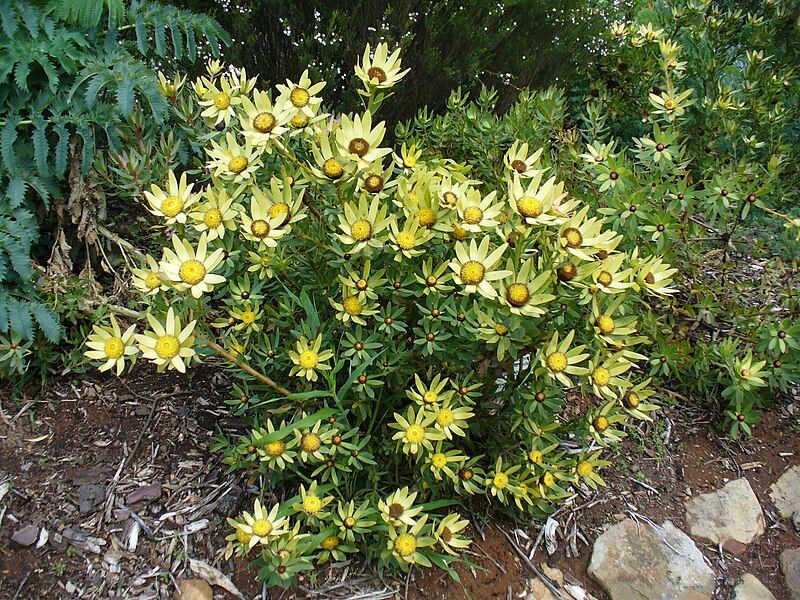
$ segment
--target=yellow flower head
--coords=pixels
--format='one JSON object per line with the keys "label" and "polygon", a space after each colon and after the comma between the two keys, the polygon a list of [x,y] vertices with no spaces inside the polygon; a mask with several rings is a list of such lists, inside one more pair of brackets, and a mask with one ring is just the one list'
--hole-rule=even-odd
{"label": "yellow flower head", "polygon": [[104,327],[97,325],[93,326],[93,333],[88,336],[86,346],[90,349],[85,352],[85,356],[90,359],[103,361],[99,368],[100,372],[115,368],[118,376],[124,371],[126,357],[134,357],[138,352],[137,348],[130,343],[134,335],[135,325],[131,325],[125,332],[121,331],[118,323],[112,313],[110,317],[110,327]]}
{"label": "yellow flower head", "polygon": [[333,352],[330,350],[321,351],[322,341],[322,336],[321,334],[311,342],[303,335],[296,343],[296,351],[289,351],[289,355],[294,365],[290,371],[291,375],[302,377],[310,381],[316,381],[318,377],[318,372],[330,370],[332,368],[326,362],[333,356]]}
{"label": "yellow flower head", "polygon": [[174,251],[165,248],[164,257],[160,265],[161,270],[176,290],[181,291],[189,291],[193,297],[198,298],[204,293],[214,290],[214,286],[225,281],[224,276],[216,275],[211,272],[222,262],[224,250],[220,248],[209,254],[207,250],[207,233],[202,233],[199,239],[196,251],[187,240],[182,240],[177,236],[173,236],[172,240]]}
{"label": "yellow flower head", "polygon": [[148,210],[153,214],[164,219],[164,224],[186,223],[186,210],[198,200],[197,195],[191,193],[193,184],[187,184],[186,172],[182,174],[179,181],[171,170],[168,175],[166,190],[162,190],[159,186],[153,184],[150,191],[144,191],[144,195],[148,205]]}
{"label": "yellow flower head", "polygon": [[161,371],[167,368],[185,372],[187,364],[196,353],[192,347],[194,340],[192,333],[197,321],[191,321],[182,329],[180,319],[174,314],[174,309],[170,306],[164,325],[149,312],[146,316],[151,329],[142,334],[134,334],[143,358],[150,360],[157,365],[158,370]]}
{"label": "yellow flower head", "polygon": [[387,43],[381,43],[375,49],[374,54],[371,53],[371,45],[367,44],[360,64],[356,64],[355,73],[364,84],[367,90],[384,89],[391,88],[407,74],[409,70],[401,70],[400,48],[389,54]]}
{"label": "yellow flower head", "polygon": [[362,168],[368,168],[369,164],[391,152],[391,148],[379,148],[385,134],[385,123],[381,122],[373,128],[371,111],[367,110],[363,116],[356,115],[352,121],[347,115],[341,115],[342,125],[336,132],[336,140],[339,152],[343,155],[358,163]]}

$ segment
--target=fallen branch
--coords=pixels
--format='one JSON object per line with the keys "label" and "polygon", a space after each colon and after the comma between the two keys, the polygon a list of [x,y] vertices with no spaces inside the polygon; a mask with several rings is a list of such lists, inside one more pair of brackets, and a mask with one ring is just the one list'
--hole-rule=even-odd
{"label": "fallen branch", "polygon": [[563,600],[563,596],[558,587],[554,585],[552,581],[538,569],[528,557],[527,555],[507,532],[503,531],[502,532],[511,546],[538,578],[544,583],[557,599]]}

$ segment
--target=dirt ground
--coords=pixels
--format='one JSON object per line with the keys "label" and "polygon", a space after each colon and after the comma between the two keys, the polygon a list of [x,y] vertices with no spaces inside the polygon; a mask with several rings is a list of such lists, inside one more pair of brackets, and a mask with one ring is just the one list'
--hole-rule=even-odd
{"label": "dirt ground", "polygon": [[[98,375],[57,381],[40,396],[44,399],[27,406],[3,398],[0,419],[0,598],[168,598],[174,593],[176,580],[210,568],[232,575],[232,582],[246,598],[346,598],[371,590],[369,598],[407,597],[413,600],[504,599],[523,595],[533,574],[504,535],[519,526],[526,532],[516,537],[522,550],[529,555],[541,524],[493,524],[473,532],[474,543],[467,557],[474,566],[459,565],[460,585],[440,571],[414,571],[404,580],[381,579],[355,563],[322,569],[290,592],[263,590],[247,561],[226,562],[217,555],[228,532],[224,517],[240,511],[253,489],[226,471],[210,448],[213,434],[246,426],[242,420],[228,416],[223,395],[229,386],[223,374],[208,368],[191,371],[188,376],[158,375],[142,366],[123,379]],[[546,552],[544,540],[533,555],[533,564],[548,562],[600,600],[607,597],[586,573],[593,541],[607,524],[637,513],[659,523],[667,519],[683,528],[685,498],[718,488],[728,480],[746,476],[763,506],[768,530],[738,558],[699,544],[718,574],[718,597],[725,600],[743,572],[755,574],[781,600],[788,600],[777,558],[784,548],[800,546],[800,537],[789,522],[778,520],[768,496],[769,488],[789,465],[800,463],[800,405],[785,401],[765,412],[753,439],[738,444],[712,432],[712,424],[701,412],[675,405],[665,409],[659,422],[642,427],[619,448],[613,467],[603,473],[608,487],[597,492],[579,494],[552,516],[558,523],[552,556]],[[26,548],[11,539],[25,525],[34,525],[34,541]],[[235,597],[215,587],[218,598]]]}

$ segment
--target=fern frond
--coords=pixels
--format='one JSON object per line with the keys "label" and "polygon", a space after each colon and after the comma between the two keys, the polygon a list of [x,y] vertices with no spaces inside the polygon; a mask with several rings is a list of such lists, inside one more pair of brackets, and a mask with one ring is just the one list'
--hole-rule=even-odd
{"label": "fern frond", "polygon": [[14,144],[18,136],[17,127],[20,120],[19,115],[13,114],[6,119],[6,122],[0,134],[0,156],[4,164],[5,169],[10,172],[16,172],[18,169],[14,148]]}

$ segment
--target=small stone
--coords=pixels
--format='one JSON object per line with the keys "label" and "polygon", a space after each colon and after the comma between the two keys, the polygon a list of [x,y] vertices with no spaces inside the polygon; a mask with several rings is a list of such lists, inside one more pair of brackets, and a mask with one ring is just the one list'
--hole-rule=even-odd
{"label": "small stone", "polygon": [[748,573],[745,573],[731,595],[730,600],[776,600],[774,595],[754,576]]}
{"label": "small stone", "polygon": [[17,530],[12,536],[13,541],[22,546],[30,546],[38,539],[39,533],[39,529],[32,525],[28,524]]}
{"label": "small stone", "polygon": [[745,552],[748,545],[733,539],[727,539],[722,544],[722,549],[731,554],[737,556]]}
{"label": "small stone", "polygon": [[727,544],[726,550],[735,555],[741,554],[754,539],[763,534],[765,527],[764,517],[759,502],[748,481],[743,478],[731,481],[719,490],[694,497],[686,502],[686,522],[690,535],[696,539],[708,541],[714,544]]}
{"label": "small stone", "polygon": [[129,493],[126,498],[126,504],[133,504],[145,499],[150,500],[159,498],[161,495],[161,487],[159,483],[141,487]]}
{"label": "small stone", "polygon": [[685,600],[711,600],[716,586],[714,571],[707,565],[701,552],[690,538],[668,520],[661,526],[653,526],[646,522],[638,522],[630,518],[608,528],[595,542],[588,571],[590,575],[600,583],[613,600],[662,600],[666,598]]}
{"label": "small stone", "polygon": [[78,506],[80,514],[86,514],[91,512],[97,506],[103,503],[105,499],[105,485],[101,484],[93,484],[85,483],[78,486],[76,494],[78,501]]}
{"label": "small stone", "polygon": [[72,481],[73,485],[78,486],[85,484],[92,484],[99,483],[107,479],[111,472],[111,470],[107,468],[89,468],[91,469],[84,470],[74,475]]}
{"label": "small stone", "polygon": [[[525,596],[525,600],[557,600],[557,598],[543,581],[537,577],[533,577],[529,583],[529,590]],[[563,591],[564,579],[564,575],[559,569],[550,567],[545,563],[541,563],[540,568],[541,572],[553,583],[560,592]],[[566,591],[560,595],[567,598]]]}
{"label": "small stone", "polygon": [[63,537],[70,541],[77,542],[84,542],[87,538],[87,533],[80,527],[75,528],[69,527],[63,531]]}
{"label": "small stone", "polygon": [[790,592],[792,600],[800,600],[800,548],[788,549],[782,552],[780,556],[780,563],[786,585]]}
{"label": "small stone", "polygon": [[201,579],[185,579],[177,582],[178,588],[174,596],[174,600],[212,600],[213,596],[213,592],[211,586],[205,581]]}
{"label": "small stone", "polygon": [[800,464],[787,470],[770,489],[770,497],[783,518],[790,518],[796,513],[800,513]]}
{"label": "small stone", "polygon": [[116,521],[121,522],[125,521],[130,517],[131,511],[128,509],[114,509],[113,513]]}

